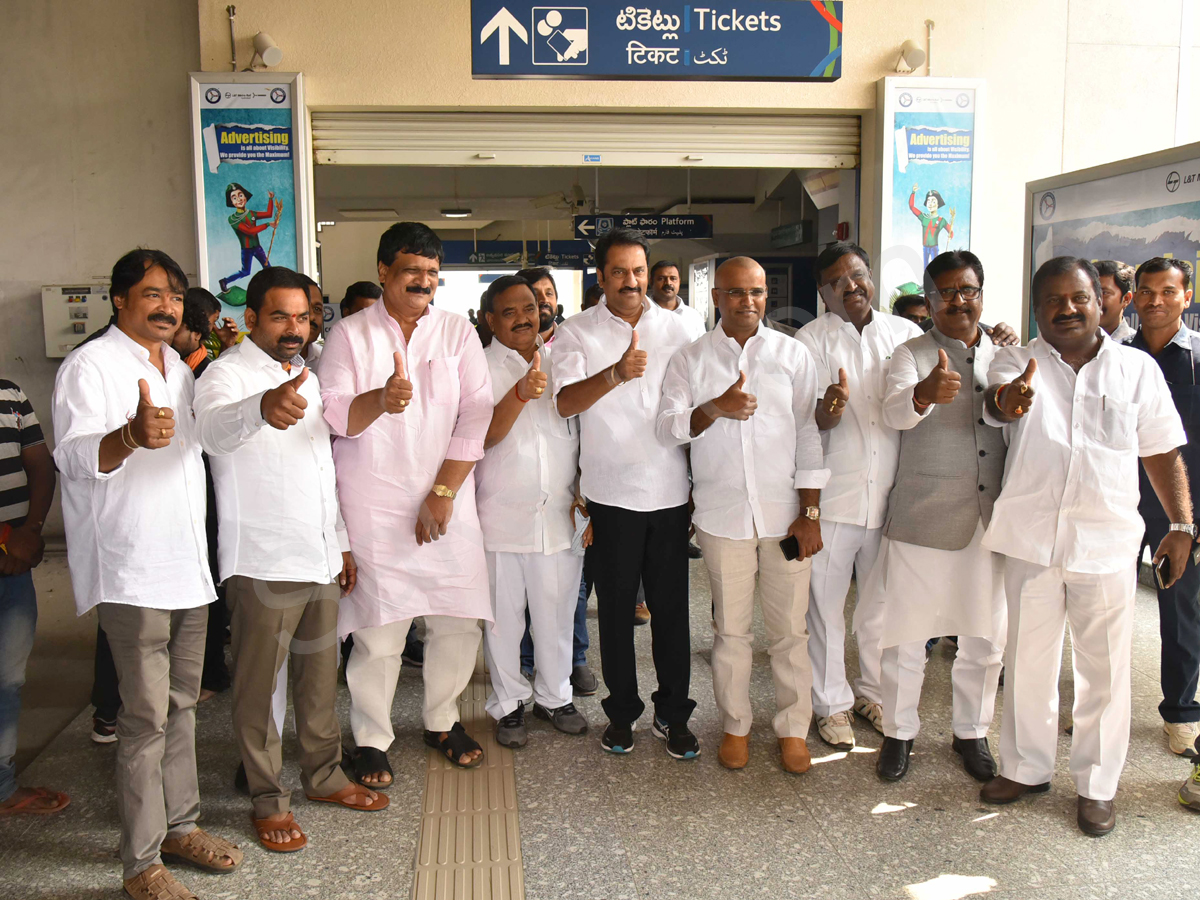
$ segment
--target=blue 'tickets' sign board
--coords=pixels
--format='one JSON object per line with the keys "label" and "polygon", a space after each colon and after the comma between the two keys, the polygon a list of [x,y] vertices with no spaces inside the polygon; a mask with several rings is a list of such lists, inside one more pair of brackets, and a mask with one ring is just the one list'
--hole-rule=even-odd
{"label": "blue 'tickets' sign board", "polygon": [[525,0],[472,0],[472,73],[474,78],[544,78],[559,79],[833,81],[841,76],[843,2],[806,2],[799,0],[750,0],[749,5],[702,5],[664,0],[652,6],[635,6],[609,0],[574,0],[570,6],[535,5]]}
{"label": "blue 'tickets' sign board", "polygon": [[709,215],[659,215],[614,214],[602,215],[574,216],[575,240],[595,240],[617,228],[629,228],[641,231],[647,239],[692,239],[711,238],[713,234],[713,217]]}

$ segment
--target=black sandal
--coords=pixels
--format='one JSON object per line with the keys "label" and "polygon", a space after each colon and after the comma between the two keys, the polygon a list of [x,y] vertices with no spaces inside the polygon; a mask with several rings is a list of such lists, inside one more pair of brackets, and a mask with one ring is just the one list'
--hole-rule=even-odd
{"label": "black sandal", "polygon": [[[376,748],[370,747],[359,747],[353,757],[353,773],[351,777],[353,781],[373,791],[387,791],[394,783],[394,774],[390,766],[386,753]],[[386,772],[391,780],[387,782],[380,782],[370,783],[362,780],[368,776],[380,774]]]}
{"label": "black sandal", "polygon": [[[424,740],[427,746],[438,750],[454,765],[461,768],[475,768],[483,763],[482,746],[468,735],[460,722],[456,722],[447,734],[447,738],[439,739],[438,733],[427,730],[424,733]],[[470,763],[464,764],[459,761],[463,755],[474,750],[480,750],[482,754]]]}

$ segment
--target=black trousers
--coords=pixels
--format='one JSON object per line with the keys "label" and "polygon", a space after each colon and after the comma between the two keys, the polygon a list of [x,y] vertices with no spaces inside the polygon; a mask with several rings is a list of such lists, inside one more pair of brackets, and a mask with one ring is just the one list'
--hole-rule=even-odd
{"label": "black trousers", "polygon": [[626,726],[639,718],[645,708],[638,691],[633,618],[640,583],[644,585],[647,606],[651,613],[652,651],[659,688],[651,696],[655,714],[671,725],[686,723],[696,705],[689,695],[691,656],[687,552],[689,517],[687,505],[644,513],[589,502],[594,539],[586,560],[596,588],[602,672],[609,694],[601,704],[611,722]]}
{"label": "black trousers", "polygon": [[[1200,668],[1200,571],[1189,557],[1183,576],[1171,588],[1158,591],[1160,618],[1161,655],[1160,674],[1163,697],[1159,710],[1164,721],[1169,723],[1200,722],[1200,704],[1196,699]],[[1145,541],[1154,552],[1169,530],[1169,522],[1147,520]]]}
{"label": "black trousers", "polygon": [[95,709],[95,716],[109,722],[115,721],[121,705],[116,670],[111,650],[105,633],[98,625],[96,647],[94,659],[94,680],[91,695],[91,702]]}

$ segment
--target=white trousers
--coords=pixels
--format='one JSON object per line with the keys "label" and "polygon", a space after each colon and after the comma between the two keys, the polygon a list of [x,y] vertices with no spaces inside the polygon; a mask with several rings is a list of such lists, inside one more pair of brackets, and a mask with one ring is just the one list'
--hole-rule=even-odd
{"label": "white trousers", "polygon": [[[346,669],[346,677],[351,697],[351,728],[357,745],[387,751],[394,738],[391,713],[405,642],[412,620],[406,619],[379,626],[363,628],[354,632],[354,645]],[[480,619],[427,615],[423,673],[424,687],[424,727],[431,732],[447,732],[459,719],[457,700],[472,678],[481,638]]]}
{"label": "white trousers", "polygon": [[[823,548],[812,560],[810,600],[807,616],[809,636],[808,648],[813,672],[813,711],[818,716],[827,716],[852,708],[856,694],[880,704],[880,640],[884,615],[883,598],[873,599],[861,588],[866,584],[879,552],[882,528],[871,529],[851,524],[821,521]],[[852,575],[857,576],[859,609],[855,613],[855,630],[858,644],[860,676],[851,688],[845,671],[845,603]]]}
{"label": "white trousers", "polygon": [[[583,560],[568,549],[554,554],[491,552],[485,553],[495,620],[484,629],[484,648],[493,688],[485,706],[489,715],[498,720],[514,711],[518,705],[531,699],[547,709],[556,709],[572,702],[571,675],[573,655],[574,618],[578,599]],[[521,673],[520,646],[525,630],[525,612],[528,607],[534,647],[535,677],[532,687]]]}
{"label": "white trousers", "polygon": [[[961,739],[970,740],[986,737],[993,717],[999,677],[1002,667],[1003,649],[984,638],[960,635],[951,675],[953,697],[952,706],[953,734]],[[921,728],[918,710],[926,662],[925,641],[915,641],[884,648],[881,657],[881,685],[884,735],[906,741],[915,738]]]}
{"label": "white trousers", "polygon": [[1110,801],[1115,795],[1129,745],[1131,712],[1131,659],[1133,610],[1137,570],[1132,564],[1113,574],[1082,574],[1007,558],[1005,581],[1009,610],[1009,620],[1000,773],[1009,779],[1029,786],[1050,781],[1054,771],[1059,729],[1059,680],[1065,622],[1069,622],[1072,636],[1074,679],[1074,721],[1069,770],[1080,797]]}
{"label": "white trousers", "polygon": [[806,626],[811,560],[785,560],[777,538],[736,540],[715,536],[696,528],[696,534],[710,578],[713,607],[713,632],[712,670],[715,700],[722,717],[723,732],[740,736],[748,735],[752,722],[749,688],[752,664],[753,616],[756,575],[760,592],[776,699],[777,712],[772,723],[776,736],[806,738],[811,721],[812,670],[807,651],[808,636]]}

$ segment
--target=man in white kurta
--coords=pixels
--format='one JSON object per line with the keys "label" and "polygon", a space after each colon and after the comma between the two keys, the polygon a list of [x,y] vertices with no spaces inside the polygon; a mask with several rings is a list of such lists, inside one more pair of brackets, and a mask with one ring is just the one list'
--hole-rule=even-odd
{"label": "man in white kurta", "polygon": [[338,323],[329,335],[320,363],[324,414],[335,436],[334,452],[340,504],[358,569],[357,588],[340,603],[338,635],[354,633],[356,642],[345,671],[352,699],[351,724],[359,749],[370,748],[358,770],[369,788],[390,784],[384,753],[393,740],[391,709],[407,633],[413,617],[424,616],[427,630],[424,667],[426,739],[461,763],[478,764],[482,752],[458,722],[457,699],[471,677],[481,636],[479,621],[492,618],[483,545],[476,512],[472,468],[483,453],[483,441],[492,412],[491,386],[481,344],[467,319],[432,306],[442,255],[440,239],[420,223],[398,223],[382,235],[377,261],[385,292],[381,302]]}
{"label": "man in white kurta", "polygon": [[[773,723],[784,769],[798,775],[812,766],[806,740],[811,721],[811,676],[805,620],[811,555],[820,548],[820,489],[830,474],[823,468],[820,438],[813,416],[817,396],[815,367],[805,346],[762,324],[767,293],[765,271],[752,259],[735,256],[717,270],[714,297],[722,316],[715,329],[678,352],[668,364],[656,429],[662,442],[690,446],[695,509],[692,516],[712,586],[714,639],[712,661],[714,693],[724,733],[717,760],[728,769],[746,766],[752,717],[749,691],[752,662],[752,624],[756,579],[761,594],[777,707]],[[785,556],[780,541],[794,537],[797,555]]]}
{"label": "man in white kurta", "polygon": [[926,334],[900,345],[892,354],[883,406],[883,421],[900,432],[900,454],[878,561],[862,593],[883,606],[881,672],[884,743],[875,761],[878,775],[889,782],[906,776],[912,746],[921,726],[918,714],[929,638],[957,635],[957,652],[951,675],[953,691],[952,745],[970,775],[985,782],[997,773],[986,739],[994,711],[1004,640],[1003,558],[981,545],[1002,478],[1006,447],[1000,430],[984,422],[984,390],[995,347],[979,324],[983,300],[983,266],[970,251],[953,251],[936,256],[925,272],[926,295],[933,309],[933,328]]}
{"label": "man in white kurta", "polygon": [[861,590],[875,564],[899,453],[899,434],[882,420],[882,406],[888,360],[897,345],[922,334],[919,327],[906,319],[873,310],[874,290],[867,253],[855,244],[837,243],[822,252],[815,265],[817,281],[828,312],[801,328],[795,337],[809,349],[816,365],[819,392],[825,394],[815,410],[825,449],[824,463],[832,475],[823,490],[821,524],[823,548],[813,559],[808,616],[809,650],[813,673],[813,708],[822,740],[839,750],[853,749],[855,742],[850,713],[852,708],[881,729],[880,658],[879,637],[883,607],[877,603],[869,608],[860,592],[853,623],[857,637],[860,675],[852,688],[846,676],[844,606],[853,574]]}
{"label": "man in white kurta", "polygon": [[[572,704],[571,676],[574,622],[584,558],[572,553],[572,519],[579,449],[577,420],[562,419],[553,404],[551,353],[539,336],[539,306],[530,283],[520,276],[505,276],[490,284],[481,307],[494,337],[486,350],[495,406],[485,445],[485,455],[478,465],[476,495],[493,599],[494,620],[485,630],[484,646],[493,685],[486,710],[497,722],[497,742],[509,747],[523,746],[527,739],[523,704],[532,698],[534,714],[569,734],[584,734],[588,723]],[[520,650],[528,608],[533,637],[536,672],[532,687],[521,673]]]}
{"label": "man in white kurta", "polygon": [[1116,824],[1114,797],[1127,752],[1130,732],[1132,620],[1139,548],[1144,526],[1138,512],[1138,457],[1173,524],[1155,556],[1170,560],[1169,586],[1182,571],[1192,544],[1192,510],[1183,464],[1176,449],[1187,439],[1161,371],[1149,355],[1113,343],[1098,327],[1099,276],[1086,260],[1063,257],[1045,262],[1034,277],[1031,296],[1040,335],[1026,347],[998,350],[989,373],[988,416],[1005,427],[1009,445],[1003,485],[983,545],[1007,556],[1005,582],[1009,614],[1000,775],[981,789],[984,802],[1005,803],[1050,789],[1059,733],[1058,684],[1065,621],[1071,622],[1075,694],[1070,770],[1077,794],[1077,822],[1087,834],[1107,834]]}

